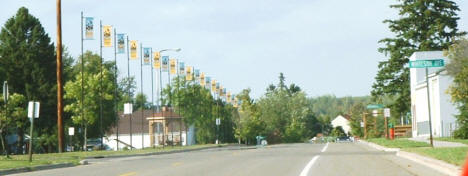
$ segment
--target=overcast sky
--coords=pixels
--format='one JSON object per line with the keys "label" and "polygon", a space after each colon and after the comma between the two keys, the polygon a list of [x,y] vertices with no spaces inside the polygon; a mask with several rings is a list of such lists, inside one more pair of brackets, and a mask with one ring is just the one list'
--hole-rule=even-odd
{"label": "overcast sky", "polygon": [[[384,60],[385,56],[377,52],[378,42],[382,38],[392,36],[383,20],[398,18],[396,10],[388,7],[397,0],[264,0],[242,0],[230,1],[208,0],[178,0],[174,1],[154,0],[62,0],[62,25],[63,42],[75,58],[80,55],[80,12],[83,11],[85,16],[94,16],[96,25],[102,20],[103,24],[115,26],[118,33],[127,33],[131,40],[137,40],[147,46],[157,50],[168,48],[183,48],[180,53],[166,53],[171,56],[199,69],[218,81],[234,94],[245,88],[251,88],[254,97],[260,97],[264,93],[267,86],[272,83],[277,83],[279,73],[284,72],[288,84],[293,83],[297,84],[311,97],[327,94],[333,94],[337,96],[360,96],[369,94],[377,69],[378,62]],[[1,27],[22,6],[28,7],[30,13],[39,19],[54,42],[56,38],[56,21],[55,0],[2,0],[0,11],[0,23]],[[461,10],[459,25],[459,29],[468,31],[468,1],[456,0]],[[143,67],[144,93],[151,95],[150,67]],[[138,88],[140,84],[140,61],[130,61],[130,74],[136,76]],[[126,55],[119,55],[117,60],[121,75],[127,75],[126,65],[127,61]],[[99,40],[85,41],[84,49],[99,53]],[[106,60],[113,60],[113,48],[104,48],[103,55]],[[98,38],[98,26],[95,26],[96,38]]]}

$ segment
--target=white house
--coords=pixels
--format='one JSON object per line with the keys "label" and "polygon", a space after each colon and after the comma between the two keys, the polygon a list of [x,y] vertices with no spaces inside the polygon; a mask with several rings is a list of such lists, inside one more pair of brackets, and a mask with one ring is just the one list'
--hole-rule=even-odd
{"label": "white house", "polygon": [[343,115],[338,115],[335,119],[331,121],[331,123],[334,129],[335,128],[339,126],[341,126],[346,134],[348,134],[350,132],[351,128],[349,123],[350,117],[346,115],[342,116]]}
{"label": "white house", "polygon": [[[444,67],[434,67],[428,69],[430,106],[431,111],[432,131],[434,137],[442,137],[451,136],[456,127],[456,122],[455,115],[459,112],[451,102],[451,98],[449,94],[447,94],[447,89],[452,82],[452,78],[446,74]],[[421,137],[429,136],[429,120],[428,103],[425,70],[424,68],[411,68],[410,71],[411,106],[412,120],[412,131],[413,137]],[[447,64],[448,60],[444,55],[442,51],[430,51],[426,52],[416,52],[410,57],[410,61],[420,60],[443,59]]]}

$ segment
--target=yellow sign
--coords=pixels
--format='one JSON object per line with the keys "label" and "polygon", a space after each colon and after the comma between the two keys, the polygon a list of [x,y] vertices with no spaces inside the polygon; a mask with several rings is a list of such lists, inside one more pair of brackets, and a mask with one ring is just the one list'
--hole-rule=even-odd
{"label": "yellow sign", "polygon": [[130,43],[130,58],[134,60],[137,59],[138,59],[137,54],[137,41],[135,40],[131,40]]}
{"label": "yellow sign", "polygon": [[226,96],[227,100],[226,100],[229,104],[231,101],[231,93],[229,92],[227,92],[227,98]]}
{"label": "yellow sign", "polygon": [[187,66],[186,69],[186,79],[187,81],[191,81],[193,79],[193,75],[192,77],[193,74],[192,71],[193,67],[189,66]]}
{"label": "yellow sign", "polygon": [[104,47],[112,47],[112,43],[111,36],[112,26],[108,25],[104,25],[106,26],[103,26],[103,33],[104,43]]}
{"label": "yellow sign", "polygon": [[236,109],[238,106],[238,100],[236,96],[234,99],[233,105]]}
{"label": "yellow sign", "polygon": [[172,75],[176,74],[177,70],[176,72],[176,59],[170,59],[170,74]]}
{"label": "yellow sign", "polygon": [[217,88],[218,95],[223,96],[223,87],[221,84],[218,88],[217,86],[218,90]]}
{"label": "yellow sign", "polygon": [[211,89],[214,93],[216,90],[216,80],[213,79],[211,82]]}
{"label": "yellow sign", "polygon": [[200,84],[203,88],[205,85],[205,74],[203,71],[200,76]]}
{"label": "yellow sign", "polygon": [[159,69],[161,67],[160,58],[160,53],[158,52],[153,52],[153,67],[157,69]]}

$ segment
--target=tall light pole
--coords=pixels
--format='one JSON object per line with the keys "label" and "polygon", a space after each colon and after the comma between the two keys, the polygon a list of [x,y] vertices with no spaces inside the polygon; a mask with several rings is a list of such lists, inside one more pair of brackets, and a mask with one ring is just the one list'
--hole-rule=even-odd
{"label": "tall light pole", "polygon": [[62,74],[62,42],[61,35],[62,37],[61,26],[61,0],[57,0],[56,3],[56,7],[57,29],[57,51],[56,64],[57,86],[57,119],[58,141],[58,152],[61,153],[63,152],[63,123],[62,119],[63,109],[63,95]]}

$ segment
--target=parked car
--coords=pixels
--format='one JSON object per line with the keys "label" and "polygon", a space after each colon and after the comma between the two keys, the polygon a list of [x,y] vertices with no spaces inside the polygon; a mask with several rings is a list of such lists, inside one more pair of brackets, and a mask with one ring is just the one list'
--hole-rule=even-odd
{"label": "parked car", "polygon": [[352,142],[352,139],[350,137],[346,136],[340,136],[342,137],[337,137],[335,142]]}

